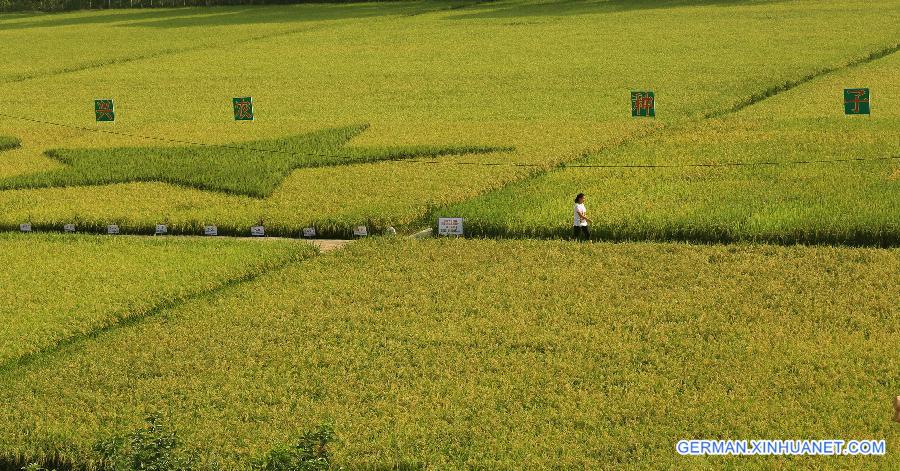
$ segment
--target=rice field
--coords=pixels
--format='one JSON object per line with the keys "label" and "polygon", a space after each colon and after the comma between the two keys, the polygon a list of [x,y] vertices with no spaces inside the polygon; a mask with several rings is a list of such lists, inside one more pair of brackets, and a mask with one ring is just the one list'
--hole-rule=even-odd
{"label": "rice field", "polygon": [[[549,5],[533,2],[498,2],[448,9],[449,3],[432,2],[193,9],[81,13],[0,20],[7,99],[0,120],[0,133],[22,139],[22,147],[0,154],[0,177],[8,190],[0,191],[0,227],[14,227],[30,216],[35,225],[58,226],[75,217],[98,228],[112,221],[141,233],[167,219],[176,230],[198,233],[207,222],[238,232],[263,219],[282,235],[295,234],[304,226],[321,226],[334,236],[349,236],[351,227],[368,223],[376,232],[388,226],[418,228],[430,225],[435,209],[461,203],[586,155],[600,155],[640,136],[680,128],[802,78],[836,68],[896,46],[900,3],[851,1],[797,2],[650,2],[592,1]],[[344,148],[455,148],[468,146],[513,149],[489,154],[412,159],[335,167],[298,168],[284,164],[268,178],[236,188],[241,165],[212,166],[195,148],[189,174],[178,177],[174,166],[159,164],[159,155],[178,156],[185,146],[135,136],[222,145],[277,140],[360,123],[370,126]],[[127,166],[83,173],[57,157],[106,159],[124,148],[135,150]],[[629,90],[655,89],[659,112],[654,120],[634,120],[629,115]],[[230,110],[233,96],[252,96],[257,111],[254,122],[234,122]],[[95,98],[115,98],[118,118],[115,123],[94,123],[92,104]],[[95,53],[83,40],[99,27],[114,47]],[[533,234],[543,230],[547,220],[523,217]],[[794,238],[791,227],[772,229],[777,237]],[[889,100],[890,93],[874,86],[879,100]],[[859,34],[844,34],[853,25],[866,28]],[[212,183],[205,181],[230,169],[234,171]],[[695,53],[699,34],[706,50]],[[697,217],[718,219],[712,210]],[[561,218],[569,212],[567,203],[560,208]],[[22,61],[22,54],[41,56]],[[873,229],[850,227],[868,234]]]}
{"label": "rice field", "polygon": [[175,305],[204,293],[221,288],[315,253],[315,249],[302,243],[274,241],[265,244],[236,240],[203,240],[179,238],[134,238],[126,236],[97,237],[80,235],[26,234],[0,234],[0,298],[0,370],[12,369],[19,362],[43,351],[53,350],[75,338],[89,336],[117,324],[137,320],[167,306]]}
{"label": "rice field", "polygon": [[[830,74],[775,96],[733,114],[707,119],[643,137],[586,157],[534,179],[437,211],[436,216],[466,217],[466,229],[475,235],[518,237],[570,237],[572,221],[571,208],[575,193],[586,193],[596,238],[618,240],[760,241],[779,243],[829,243],[890,246],[900,244],[900,80],[900,56],[893,54],[876,61]],[[845,86],[867,86],[880,91],[870,116],[844,116],[840,101]]]}
{"label": "rice field", "polygon": [[[248,461],[322,423],[332,423],[340,441],[334,451],[334,463],[352,469],[515,469],[641,467],[819,468],[837,466],[887,470],[897,466],[900,429],[890,422],[890,400],[900,387],[896,350],[900,254],[896,249],[660,244],[573,244],[561,241],[419,240],[373,239],[265,274],[249,282],[165,310],[141,322],[112,329],[0,375],[0,438],[6,456],[53,457],[90,464],[93,442],[134,429],[149,412],[160,412],[204,463],[218,469],[246,469]],[[702,437],[743,438],[869,438],[886,440],[887,455],[880,457],[679,457],[673,450],[678,439]]]}
{"label": "rice field", "polygon": [[[900,393],[898,330],[900,277],[900,0],[627,0],[455,2],[416,1],[93,11],[56,14],[0,14],[0,232],[0,354],[0,471],[38,465],[64,469],[109,470],[104,452],[111,443],[131,443],[149,416],[175,431],[195,470],[295,469],[258,464],[296,446],[310,431],[334,431],[330,469],[900,469],[900,429],[891,420],[891,400]],[[887,442],[884,457],[687,457],[674,449],[680,439],[873,439]],[[220,235],[248,235],[251,226],[264,225],[266,236],[296,236],[311,225],[320,237],[349,239],[358,224],[374,234],[325,254],[300,241],[172,236],[199,233],[215,224]],[[435,224],[439,216],[464,217],[467,238],[412,240],[402,236]],[[573,196],[586,192],[593,242],[569,242]],[[872,115],[843,114],[843,88],[869,87]],[[631,117],[631,91],[655,92],[655,118]],[[114,99],[116,121],[95,122],[94,99]],[[115,223],[123,234],[151,234],[163,222],[171,235],[159,237],[88,235]],[[234,120],[232,98],[250,96],[254,120]],[[75,223],[79,234],[41,234]],[[37,232],[12,235],[26,221]]]}
{"label": "rice field", "polygon": [[217,147],[198,145],[183,147],[138,147],[103,149],[49,150],[47,155],[61,162],[65,167],[36,174],[20,175],[0,180],[0,189],[82,186],[90,186],[138,181],[156,181],[206,190],[259,197],[268,197],[292,170],[300,168],[348,165],[388,160],[393,161],[414,158],[434,158],[439,156],[497,152],[511,149],[470,146],[464,147],[420,147],[373,149],[341,149],[348,141],[366,130],[365,125],[329,129],[284,139],[238,143]]}

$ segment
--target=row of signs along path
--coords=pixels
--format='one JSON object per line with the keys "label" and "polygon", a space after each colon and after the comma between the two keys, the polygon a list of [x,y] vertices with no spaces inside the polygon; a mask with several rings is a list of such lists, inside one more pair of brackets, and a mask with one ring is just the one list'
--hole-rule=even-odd
{"label": "row of signs along path", "polygon": [[[438,218],[438,236],[464,236],[463,222],[464,218]],[[265,237],[265,226],[257,225],[250,228],[249,234],[251,238]],[[300,234],[300,238],[312,239],[316,237],[317,233],[315,227],[305,227]],[[369,233],[367,226],[363,225],[354,227],[353,232],[353,237],[367,237]],[[218,228],[214,225],[204,225],[203,230],[203,236],[218,236]],[[155,227],[154,235],[158,236],[169,235],[168,226],[165,224],[157,224]],[[107,224],[106,234],[113,235],[121,234],[120,226],[116,224]],[[28,222],[19,225],[20,232],[27,233],[33,232],[32,223]],[[77,228],[75,224],[68,223],[63,226],[64,233],[75,233]],[[396,233],[389,229],[387,233]]]}
{"label": "row of signs along path", "polygon": [[[844,90],[843,104],[845,115],[867,115],[871,113],[870,98],[870,92],[868,88],[849,88]],[[655,117],[655,91],[631,91],[631,117]],[[235,121],[251,121],[255,120],[252,97],[237,97],[232,99],[232,108]],[[113,99],[95,99],[95,117],[97,122],[115,122],[116,114]]]}
{"label": "row of signs along path", "polygon": [[[301,229],[300,238],[316,238],[318,234],[314,227],[308,227]],[[250,237],[265,237],[265,227],[261,225],[256,226],[252,226],[249,233]],[[204,225],[203,230],[203,236],[219,236],[218,227],[214,225]],[[355,226],[352,233],[356,237],[365,237],[369,235],[368,226]],[[169,234],[168,226],[164,224],[157,224],[155,227],[154,235],[160,236]],[[113,235],[120,234],[120,226],[116,224],[108,224],[106,230],[106,234]],[[19,224],[19,232],[28,233],[33,232],[33,227],[31,222]],[[70,223],[63,226],[64,233],[75,233],[77,228],[76,225]]]}

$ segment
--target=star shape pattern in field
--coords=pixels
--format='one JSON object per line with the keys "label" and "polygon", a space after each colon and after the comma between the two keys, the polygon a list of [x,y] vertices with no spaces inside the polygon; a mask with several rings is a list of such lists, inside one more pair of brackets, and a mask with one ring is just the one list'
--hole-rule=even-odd
{"label": "star shape pattern in field", "polygon": [[512,148],[480,146],[453,146],[445,147],[425,146],[370,148],[345,146],[349,141],[367,129],[367,124],[319,130],[305,134],[280,139],[255,141],[229,145],[192,145],[177,147],[128,147],[89,149],[60,149],[48,151],[46,155],[61,162],[64,167],[49,171],[0,179],[0,190],[9,189],[81,186],[136,182],[160,182],[206,190],[256,197],[268,197],[291,172],[299,168],[347,165],[381,161],[505,151]]}

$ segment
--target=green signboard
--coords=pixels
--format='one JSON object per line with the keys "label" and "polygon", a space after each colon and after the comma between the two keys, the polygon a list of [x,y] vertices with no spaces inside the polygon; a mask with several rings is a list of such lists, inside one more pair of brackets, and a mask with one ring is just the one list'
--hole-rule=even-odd
{"label": "green signboard", "polygon": [[650,91],[631,91],[632,117],[655,117],[655,99],[654,92]]}
{"label": "green signboard", "polygon": [[233,98],[234,119],[238,121],[245,120],[253,120],[254,118],[252,101],[252,97],[242,97],[240,98]]}
{"label": "green signboard", "polygon": [[101,122],[111,122],[115,120],[115,116],[113,100],[109,99],[97,99],[95,102],[95,109],[96,121]]}
{"label": "green signboard", "polygon": [[844,106],[845,114],[850,115],[863,114],[867,115],[870,114],[870,94],[868,88],[844,89]]}

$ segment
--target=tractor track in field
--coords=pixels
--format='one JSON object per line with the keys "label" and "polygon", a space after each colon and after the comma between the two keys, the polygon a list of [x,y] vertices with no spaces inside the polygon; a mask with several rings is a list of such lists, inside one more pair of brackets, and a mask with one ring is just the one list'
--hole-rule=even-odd
{"label": "tractor track in field", "polygon": [[[206,50],[225,49],[257,41],[310,32],[320,31],[336,25],[324,24],[322,25],[308,26],[267,34],[253,36],[245,38],[226,44],[214,43],[178,48],[170,48],[148,53],[116,58],[101,62],[88,63],[37,73],[24,74],[0,80],[0,84],[7,85],[84,71],[98,69],[105,67],[161,58],[168,56]],[[495,1],[493,0],[481,0],[471,3],[443,8],[426,10],[410,14],[405,16],[414,16],[444,11],[453,11]]]}
{"label": "tractor track in field", "polygon": [[[749,98],[734,104],[729,108],[711,111],[698,118],[646,131],[634,136],[630,136],[611,146],[592,151],[583,152],[580,156],[572,160],[560,163],[555,169],[565,167],[586,167],[590,165],[578,165],[572,163],[601,151],[624,146],[631,143],[636,139],[663,132],[675,128],[689,128],[707,120],[715,119],[734,114],[780,94],[791,90],[799,86],[835,72],[870,63],[900,51],[900,43],[873,51],[865,56],[857,58],[838,66],[828,67],[813,72],[798,79],[792,80],[773,86],[753,95]],[[898,158],[893,156],[874,159],[842,159],[826,161],[803,161],[789,162],[793,164],[824,163],[860,160],[888,160]],[[684,166],[719,166],[756,165],[758,164],[732,163],[698,165],[681,165]],[[772,165],[767,162],[757,165]],[[668,167],[663,165],[649,167]],[[625,166],[628,167],[645,167],[641,166]]]}
{"label": "tractor track in field", "polygon": [[164,49],[154,52],[116,58],[101,62],[85,63],[69,67],[42,72],[22,75],[0,80],[0,84],[7,85],[20,83],[32,80],[49,78],[66,74],[98,69],[110,66],[125,64],[147,60],[151,60],[174,55],[207,50],[226,49],[257,41],[292,35],[318,31],[326,29],[332,25],[325,24],[291,29],[268,34],[251,36],[227,44],[213,43],[177,48]]}
{"label": "tractor track in field", "polygon": [[842,65],[824,68],[811,73],[798,79],[792,80],[773,86],[751,96],[747,99],[737,103],[729,109],[720,110],[711,112],[705,115],[705,118],[709,119],[731,114],[738,112],[746,108],[777,95],[791,90],[799,86],[835,72],[870,63],[900,51],[900,43],[874,51],[866,56],[851,61]]}

